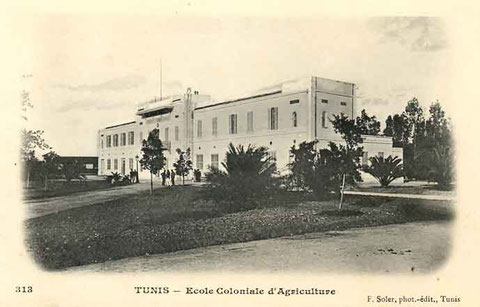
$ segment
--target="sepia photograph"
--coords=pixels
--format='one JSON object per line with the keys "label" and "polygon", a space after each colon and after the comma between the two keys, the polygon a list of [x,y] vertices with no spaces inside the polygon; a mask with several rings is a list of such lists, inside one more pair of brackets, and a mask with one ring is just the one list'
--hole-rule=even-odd
{"label": "sepia photograph", "polygon": [[379,17],[355,20],[273,20],[239,19],[226,21],[198,18],[191,20],[163,20],[156,18],[115,18],[50,16],[35,18],[36,37],[55,41],[56,50],[39,46],[40,62],[23,77],[22,108],[26,128],[22,132],[23,195],[27,212],[25,224],[27,249],[37,264],[45,270],[92,271],[264,270],[273,271],[301,270],[415,274],[433,272],[447,260],[450,248],[450,228],[455,209],[455,175],[452,123],[449,116],[442,72],[449,70],[448,39],[441,19],[426,17]]}
{"label": "sepia photograph", "polygon": [[[19,30],[16,42],[25,46],[17,55],[23,59],[13,80],[18,84],[15,120],[18,125],[15,173],[18,179],[9,197],[18,192],[20,216],[4,219],[18,222],[20,235],[10,236],[22,261],[32,266],[22,269],[42,277],[34,285],[19,273],[13,286],[17,293],[36,293],[52,279],[56,287],[82,281],[88,289],[114,275],[125,282],[111,288],[128,294],[130,304],[143,295],[154,295],[161,306],[160,296],[219,296],[256,297],[269,296],[317,298],[316,304],[336,306],[384,305],[433,306],[439,304],[470,306],[458,292],[408,292],[367,292],[369,281],[384,279],[412,286],[422,280],[448,282],[452,256],[460,252],[458,244],[475,242],[455,232],[463,225],[458,216],[470,211],[462,211],[470,198],[460,197],[459,156],[466,152],[462,135],[465,121],[459,120],[458,79],[457,29],[449,19],[435,14],[395,13],[315,16],[239,14],[201,13],[200,3],[185,1],[166,12],[63,11],[26,13],[10,22]],[[25,306],[61,306],[61,300],[42,298],[42,302],[24,301]],[[322,283],[322,277],[342,276],[351,282],[360,276],[355,290],[335,279]],[[275,276],[297,280],[287,287],[274,284]],[[344,303],[333,299],[348,295],[350,288],[358,294]],[[212,285],[216,277],[232,281]],[[150,301],[138,301],[138,305],[153,306]],[[80,301],[65,305],[84,306]],[[253,276],[246,280],[234,276]]]}

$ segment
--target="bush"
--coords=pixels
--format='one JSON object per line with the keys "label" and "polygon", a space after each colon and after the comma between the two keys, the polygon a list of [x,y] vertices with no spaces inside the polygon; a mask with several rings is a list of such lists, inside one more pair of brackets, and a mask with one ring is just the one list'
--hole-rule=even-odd
{"label": "bush", "polygon": [[273,177],[276,170],[276,165],[269,155],[266,147],[257,147],[249,145],[246,149],[242,144],[237,147],[230,143],[225,160],[222,165],[226,171],[211,168],[206,175],[210,197],[216,202],[224,206],[230,211],[237,211],[253,209],[270,199],[277,186],[277,179]]}
{"label": "bush", "polygon": [[401,158],[389,156],[385,159],[379,156],[375,156],[370,158],[371,165],[364,168],[365,172],[373,176],[379,182],[382,187],[387,187],[390,183],[396,179],[404,176],[403,168],[401,162],[402,162]]}
{"label": "bush", "polygon": [[199,169],[195,169],[194,172],[195,183],[196,182],[200,182],[201,180],[201,171]]}
{"label": "bush", "polygon": [[72,161],[74,162],[67,163],[63,165],[62,171],[64,176],[66,180],[70,183],[72,179],[77,179],[83,182],[86,178],[82,173],[84,170],[83,166],[76,160]]}
{"label": "bush", "polygon": [[112,172],[111,175],[107,175],[106,178],[106,180],[109,184],[114,185],[128,185],[132,183],[132,178],[128,175],[124,175],[123,177],[120,173],[116,172]]}
{"label": "bush", "polygon": [[450,146],[438,145],[432,149],[434,150],[430,154],[430,162],[428,165],[429,168],[428,175],[429,180],[436,182],[441,189],[450,189],[453,179],[453,156],[452,151]]}
{"label": "bush", "polygon": [[287,179],[286,184],[289,185],[296,184],[299,188],[309,191],[313,191],[317,198],[326,198],[333,193],[339,193],[344,174],[346,177],[346,184],[354,185],[362,180],[359,170],[359,157],[362,149],[358,148],[349,150],[345,146],[336,144],[331,141],[328,145],[329,148],[318,151],[314,150],[315,141],[310,142],[304,142],[300,144],[298,149],[294,147],[290,149],[294,157],[293,161],[290,165],[292,172],[291,176]]}

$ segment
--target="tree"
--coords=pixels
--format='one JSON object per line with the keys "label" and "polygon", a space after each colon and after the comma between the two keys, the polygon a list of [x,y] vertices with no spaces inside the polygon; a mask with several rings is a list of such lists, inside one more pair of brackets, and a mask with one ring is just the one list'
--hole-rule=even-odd
{"label": "tree", "polygon": [[430,180],[437,182],[438,186],[443,189],[449,189],[453,180],[453,152],[451,147],[441,144],[437,144],[433,150],[431,156],[428,166],[429,167],[429,171],[428,175]]}
{"label": "tree", "polygon": [[319,150],[319,158],[315,161],[314,168],[314,175],[313,192],[319,197],[326,197],[331,192],[339,194],[343,176],[345,175],[346,180],[346,184],[355,185],[362,180],[359,170],[360,169],[359,158],[362,150],[361,148],[349,149],[342,145],[338,145],[329,141],[328,148]]}
{"label": "tree", "polygon": [[[424,111],[420,105],[418,99],[415,97],[408,101],[403,114],[396,114],[387,118],[384,134],[393,137],[394,144],[401,144],[403,148],[403,166],[405,177],[423,180],[433,180],[438,182],[438,179],[432,179],[432,175],[437,178],[440,174],[445,174],[445,178],[451,177],[445,168],[446,166],[453,167],[451,159],[444,148],[451,148],[451,138],[452,130],[450,119],[446,115],[439,102],[432,103],[429,108],[429,118],[425,119]],[[442,165],[438,159],[441,156],[446,157],[446,165]],[[432,167],[439,167],[433,171]]]}
{"label": "tree", "polygon": [[[30,182],[32,171],[37,167],[39,162],[36,156],[36,149],[44,150],[51,149],[51,147],[47,145],[43,137],[44,131],[40,130],[28,130],[24,128],[21,131],[21,150],[20,154],[24,172],[26,173],[26,187],[30,189]],[[28,119],[26,114],[29,109],[33,108],[30,97],[30,93],[25,90],[21,91],[21,110],[22,114],[21,116],[23,120],[27,121]],[[30,73],[22,76],[22,78],[26,78],[31,77]]]}
{"label": "tree", "polygon": [[411,132],[411,136],[413,137],[413,142],[415,145],[415,139],[419,137],[424,135],[425,129],[425,120],[422,107],[420,106],[417,98],[413,97],[410,101],[408,101],[403,114],[406,119],[406,124]]}
{"label": "tree", "polygon": [[59,166],[59,157],[54,151],[50,151],[42,156],[43,160],[40,165],[40,172],[44,180],[44,190],[48,190],[48,180],[50,175],[58,172]]}
{"label": "tree", "polygon": [[288,163],[292,173],[290,178],[293,182],[293,185],[304,190],[308,190],[311,186],[311,182],[313,181],[314,173],[314,164],[316,160],[318,153],[315,149],[316,141],[309,142],[303,142],[299,144],[298,148],[294,145],[290,148],[290,152],[293,157],[292,162]]}
{"label": "tree", "polygon": [[184,152],[179,148],[177,148],[177,152],[179,156],[179,158],[176,163],[173,164],[175,171],[176,174],[182,177],[182,183],[184,186],[184,182],[185,178],[193,168],[193,164],[190,157],[190,148],[189,148]]}
{"label": "tree", "polygon": [[332,142],[328,143],[328,148],[322,149],[318,151],[314,150],[315,141],[310,142],[302,142],[298,148],[292,146],[291,151],[294,157],[290,165],[292,172],[292,177],[296,179],[296,183],[303,189],[313,191],[316,196],[320,198],[324,198],[331,194],[331,192],[338,193],[340,190],[340,185],[345,174],[347,184],[354,185],[362,180],[359,170],[359,159],[361,148],[357,148],[353,150],[348,150],[346,146],[336,144]]}
{"label": "tree", "polygon": [[403,177],[403,168],[401,162],[402,162],[401,158],[389,156],[385,159],[379,156],[375,156],[370,158],[371,165],[364,168],[365,172],[373,176],[379,182],[382,187],[386,187],[393,181],[398,178]]}
{"label": "tree", "polygon": [[334,118],[331,121],[335,132],[341,134],[342,138],[344,139],[346,143],[347,149],[353,149],[357,147],[359,143],[363,143],[362,142],[361,132],[356,123],[355,119],[350,119],[342,113],[343,114],[337,115],[333,115]]}
{"label": "tree", "polygon": [[277,180],[273,176],[276,171],[276,164],[269,154],[267,147],[256,147],[249,144],[247,148],[240,144],[237,148],[230,142],[226,155],[225,160],[222,164],[225,171],[218,169],[212,167],[206,175],[209,191],[215,201],[225,205],[231,210],[246,210],[254,208],[265,203],[265,200],[272,196],[277,187]]}
{"label": "tree", "polygon": [[431,139],[438,143],[445,145],[450,145],[451,141],[451,129],[450,120],[445,117],[445,113],[442,108],[439,102],[437,101],[430,106],[429,111],[430,116],[426,122],[426,137]]}
{"label": "tree", "polygon": [[364,108],[361,112],[361,116],[356,118],[356,125],[359,133],[365,135],[377,135],[380,131],[380,123],[376,118],[376,116],[369,117]]}
{"label": "tree", "polygon": [[402,146],[406,145],[411,137],[411,131],[410,127],[407,123],[406,115],[404,114],[398,115],[400,114],[394,114],[393,117],[389,115],[386,120],[386,127],[383,132],[384,135],[392,137],[393,139],[394,146]]}
{"label": "tree", "polygon": [[82,173],[84,169],[81,163],[80,163],[75,159],[74,161],[67,163],[64,164],[62,169],[63,173],[64,176],[68,183],[70,183],[72,179],[76,179],[83,180],[86,178]]}
{"label": "tree", "polygon": [[39,130],[30,130],[22,129],[21,134],[22,143],[21,144],[21,160],[23,164],[24,170],[26,173],[26,187],[30,189],[30,184],[31,174],[38,160],[35,155],[36,149],[44,150],[52,148],[47,145],[43,137],[43,131]]}
{"label": "tree", "polygon": [[165,158],[163,152],[166,150],[163,146],[162,142],[159,137],[159,129],[153,129],[149,134],[147,140],[142,140],[142,151],[143,155],[140,161],[142,167],[150,171],[151,176],[150,193],[153,196],[153,175],[158,173],[165,165]]}
{"label": "tree", "polygon": [[[330,174],[326,177],[332,185],[340,186],[340,178],[346,177],[346,182],[353,185],[362,180],[358,170],[360,167],[360,158],[363,152],[363,147],[358,145],[363,142],[362,136],[362,132],[378,133],[380,126],[375,116],[369,117],[363,109],[362,116],[355,121],[349,119],[342,114],[339,116],[334,116],[332,123],[336,133],[340,133],[347,146],[340,145],[338,146],[331,142],[329,144],[330,150],[321,152],[321,159],[325,162],[317,167]],[[340,188],[335,188],[335,193]]]}

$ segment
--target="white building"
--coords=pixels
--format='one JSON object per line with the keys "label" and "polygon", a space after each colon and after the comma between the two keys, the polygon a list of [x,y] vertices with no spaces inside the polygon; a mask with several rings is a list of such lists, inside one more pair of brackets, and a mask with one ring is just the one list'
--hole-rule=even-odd
{"label": "white building", "polygon": [[[316,77],[309,77],[282,83],[272,87],[263,89],[250,95],[226,101],[212,101],[209,96],[199,94],[188,90],[186,94],[157,101],[155,100],[139,105],[134,121],[101,129],[98,133],[99,174],[104,175],[116,171],[127,174],[131,169],[137,169],[137,157],[141,157],[141,140],[147,137],[149,132],[155,128],[160,129],[160,137],[166,147],[167,168],[172,169],[177,156],[176,147],[185,150],[190,147],[194,166],[204,173],[209,166],[221,167],[229,143],[247,145],[266,146],[277,161],[279,171],[286,171],[290,158],[289,150],[292,145],[317,139],[319,148],[325,147],[330,141],[343,142],[339,134],[335,133],[329,120],[333,115],[342,113],[352,119],[355,114],[355,84]],[[364,164],[369,156],[384,155],[402,156],[402,148],[393,148],[392,138],[380,136],[365,136],[363,144],[364,150]],[[141,177],[146,177],[150,175],[139,167]]]}

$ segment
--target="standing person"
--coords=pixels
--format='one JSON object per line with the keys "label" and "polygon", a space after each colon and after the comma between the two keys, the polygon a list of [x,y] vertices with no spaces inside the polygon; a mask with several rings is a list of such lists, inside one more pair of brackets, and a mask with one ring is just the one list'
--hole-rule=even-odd
{"label": "standing person", "polygon": [[175,184],[175,172],[173,169],[171,172],[171,183],[173,187]]}
{"label": "standing person", "polygon": [[170,170],[168,170],[166,171],[167,185],[169,185],[170,178],[171,174],[170,175]]}
{"label": "standing person", "polygon": [[162,181],[162,186],[165,186],[166,182],[166,175],[165,170],[161,173]]}

